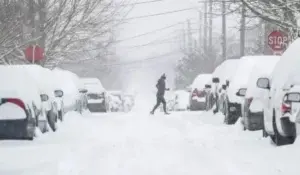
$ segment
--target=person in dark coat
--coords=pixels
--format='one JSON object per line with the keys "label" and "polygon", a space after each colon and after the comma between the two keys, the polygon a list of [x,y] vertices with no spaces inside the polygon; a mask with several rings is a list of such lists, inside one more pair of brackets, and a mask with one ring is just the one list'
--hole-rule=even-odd
{"label": "person in dark coat", "polygon": [[156,105],[155,105],[153,109],[153,110],[149,113],[154,114],[155,110],[158,108],[161,103],[163,103],[163,109],[165,114],[169,114],[166,109],[166,102],[164,96],[166,89],[168,92],[169,88],[166,88],[165,79],[166,81],[166,76],[164,73],[158,81],[156,85],[156,86],[158,90],[156,95],[157,99]]}

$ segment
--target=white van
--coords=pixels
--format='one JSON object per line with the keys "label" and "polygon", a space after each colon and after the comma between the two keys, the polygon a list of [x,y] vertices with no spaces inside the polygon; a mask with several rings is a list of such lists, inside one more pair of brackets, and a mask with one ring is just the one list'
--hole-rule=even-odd
{"label": "white van", "polygon": [[289,116],[284,114],[290,112],[290,105],[285,103],[283,99],[285,94],[290,91],[291,87],[296,83],[294,82],[300,82],[300,56],[299,52],[300,44],[300,39],[297,39],[292,43],[282,55],[280,60],[275,67],[273,72],[270,77],[263,77],[259,78],[257,82],[257,86],[261,88],[266,89],[267,92],[264,98],[264,129],[266,133],[276,145],[280,145],[289,144],[293,143],[296,137],[295,132],[295,125],[291,122]]}

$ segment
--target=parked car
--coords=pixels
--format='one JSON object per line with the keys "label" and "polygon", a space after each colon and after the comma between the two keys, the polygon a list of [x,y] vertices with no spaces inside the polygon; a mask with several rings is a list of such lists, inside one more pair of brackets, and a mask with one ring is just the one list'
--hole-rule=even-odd
{"label": "parked car", "polygon": [[225,97],[224,96],[226,89],[229,85],[229,84],[237,69],[240,59],[229,59],[231,60],[226,60],[219,65],[214,71],[212,74],[212,78],[211,89],[210,93],[208,95],[210,100],[206,101],[208,102],[207,107],[208,105],[208,109],[210,109],[215,105],[213,112],[216,113],[220,111],[223,111],[223,106]]}
{"label": "parked car", "polygon": [[191,111],[204,110],[206,109],[206,100],[207,90],[205,86],[206,84],[210,82],[212,75],[210,74],[201,74],[197,76],[190,87],[190,94],[189,103],[190,109]]}
{"label": "parked car", "polygon": [[253,68],[256,66],[263,69],[266,66],[263,63],[269,59],[273,59],[275,57],[265,56],[245,56],[240,59],[240,62],[237,69],[237,70],[234,76],[233,76],[229,85],[225,92],[224,97],[225,98],[223,106],[223,112],[225,116],[224,121],[224,123],[229,124],[235,124],[239,117],[241,117],[242,113],[242,105],[244,101],[243,96],[245,96],[247,85],[249,81]]}
{"label": "parked car", "polygon": [[275,67],[271,76],[269,77],[265,76],[259,78],[257,82],[257,86],[266,90],[266,94],[264,98],[264,130],[266,135],[270,136],[271,140],[277,145],[281,145],[290,144],[294,142],[296,137],[294,133],[295,124],[291,120],[289,115],[284,115],[289,112],[290,108],[289,104],[284,101],[285,94],[291,90],[292,86],[299,83],[300,76],[300,61],[299,57],[300,39],[296,39],[287,49],[282,55],[280,60]]}
{"label": "parked car", "polygon": [[39,123],[41,130],[43,133],[48,131],[48,124],[53,132],[57,130],[58,112],[58,107],[57,100],[55,96],[55,91],[53,78],[50,70],[49,70],[38,65],[9,65],[11,66],[6,66],[10,69],[20,69],[27,73],[35,82],[37,86],[39,89],[42,100],[42,106],[43,108],[46,113],[46,119],[39,119]]}
{"label": "parked car", "polygon": [[177,111],[184,111],[189,109],[189,93],[187,91],[183,90],[179,90],[175,91],[175,101],[174,110]]}
{"label": "parked car", "polygon": [[57,78],[57,82],[64,93],[63,103],[64,105],[64,109],[67,111],[73,110],[82,113],[82,112],[85,108],[86,105],[87,107],[87,95],[86,97],[87,90],[83,87],[85,86],[78,81],[80,81],[78,77],[78,76],[71,72],[61,69],[56,68],[52,71]]}
{"label": "parked car", "polygon": [[109,106],[106,92],[102,85],[101,81],[97,78],[81,78],[81,80],[83,83],[88,92],[87,93],[88,102],[87,106],[90,111],[93,112],[108,112],[109,108],[108,106]]}
{"label": "parked car", "polygon": [[18,69],[12,69],[6,66],[0,66],[0,81],[6,83],[2,83],[0,87],[0,138],[17,139],[23,139],[34,140],[35,130],[38,125],[40,119],[45,119],[45,112],[42,106],[42,101],[39,90],[35,82],[24,70]]}
{"label": "parked car", "polygon": [[262,76],[267,75],[265,76],[270,76],[273,70],[280,58],[279,56],[268,56],[268,58],[266,58],[262,59],[260,63],[255,66],[250,74],[250,77],[247,85],[247,89],[244,100],[244,103],[242,103],[242,124],[244,125],[244,129],[251,130],[251,131],[264,129],[263,128],[263,101],[262,97],[264,96],[266,92],[256,86],[257,79]]}

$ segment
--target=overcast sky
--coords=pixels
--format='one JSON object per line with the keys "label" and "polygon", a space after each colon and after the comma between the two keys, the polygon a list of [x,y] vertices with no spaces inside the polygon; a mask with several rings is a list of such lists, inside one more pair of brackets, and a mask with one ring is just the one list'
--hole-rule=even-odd
{"label": "overcast sky", "polygon": [[[158,57],[150,60],[144,61],[142,65],[138,64],[134,65],[134,68],[123,67],[123,71],[124,78],[128,82],[132,81],[141,83],[143,81],[143,87],[146,86],[155,87],[155,83],[157,79],[163,73],[167,73],[169,85],[173,83],[174,75],[174,66],[177,60],[181,58],[181,54],[179,51],[179,43],[178,41],[181,31],[186,23],[187,19],[190,19],[192,24],[192,29],[199,29],[199,14],[198,10],[203,10],[197,0],[161,0],[163,1],[137,5],[136,5],[127,17],[128,18],[133,18],[141,16],[148,15],[189,8],[195,8],[195,9],[174,13],[164,15],[138,19],[126,20],[127,23],[121,26],[118,30],[117,40],[122,40],[172,25],[179,24],[164,30],[133,39],[129,39],[119,43],[116,47],[117,49],[117,54],[121,61],[143,60],[155,57]],[[213,22],[214,33],[219,33],[221,28],[221,18],[215,18]],[[232,27],[236,25],[236,19],[228,19],[228,29],[230,33],[234,33]],[[141,46],[151,42],[155,42],[155,45]],[[152,1],[150,0],[139,0],[135,2]],[[184,22],[181,25],[180,22]]]}

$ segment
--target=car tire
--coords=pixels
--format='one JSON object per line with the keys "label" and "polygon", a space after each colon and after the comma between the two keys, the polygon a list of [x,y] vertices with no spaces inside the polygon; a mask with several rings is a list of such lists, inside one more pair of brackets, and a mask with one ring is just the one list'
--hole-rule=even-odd
{"label": "car tire", "polygon": [[291,144],[293,144],[295,140],[295,137],[291,136],[292,137],[287,137],[281,136],[277,129],[277,126],[275,116],[275,112],[273,115],[273,122],[272,120],[274,131],[274,135],[270,135],[270,137],[273,143],[277,146],[281,146]]}

